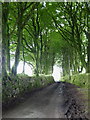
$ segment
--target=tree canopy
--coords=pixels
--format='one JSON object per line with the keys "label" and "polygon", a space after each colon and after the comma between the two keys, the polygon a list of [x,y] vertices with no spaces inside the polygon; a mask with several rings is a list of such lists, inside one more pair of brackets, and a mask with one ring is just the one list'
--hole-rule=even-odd
{"label": "tree canopy", "polygon": [[[60,65],[62,68],[63,72],[63,76],[68,75],[70,75],[82,72],[83,69],[85,69],[87,73],[90,73],[90,24],[89,20],[90,14],[89,16],[90,9],[89,5],[87,2],[83,3],[75,2],[17,2],[13,3],[2,3],[2,35],[3,38],[2,43],[2,70],[3,76],[7,75],[9,73],[16,75],[17,75],[17,67],[19,63],[22,59],[24,66],[25,64],[25,62],[33,66],[35,74],[38,76],[40,74],[51,74],[53,71],[53,67],[56,63]],[[14,64],[12,68],[11,67],[10,62],[13,58]],[[24,67],[23,68],[23,73],[24,71]]]}

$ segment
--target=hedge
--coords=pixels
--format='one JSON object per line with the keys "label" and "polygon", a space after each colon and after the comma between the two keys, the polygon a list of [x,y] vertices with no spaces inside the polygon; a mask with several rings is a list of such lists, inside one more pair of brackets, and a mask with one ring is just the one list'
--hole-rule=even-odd
{"label": "hedge", "polygon": [[[3,83],[2,86],[2,100],[3,104],[5,102],[7,102],[18,97],[21,97],[19,96],[23,94],[27,91],[32,91],[32,90],[37,88],[41,88],[49,84],[54,83],[54,80],[52,76],[45,76],[43,75],[38,77],[34,76],[30,77],[30,76],[23,74],[18,74],[16,77],[12,75],[12,76],[5,77],[2,83]],[[7,82],[4,82],[5,81]]]}

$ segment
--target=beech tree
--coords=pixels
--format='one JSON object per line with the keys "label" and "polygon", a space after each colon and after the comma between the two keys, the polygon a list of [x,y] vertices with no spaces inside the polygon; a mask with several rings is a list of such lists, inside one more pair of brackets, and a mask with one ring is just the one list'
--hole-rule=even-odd
{"label": "beech tree", "polygon": [[[82,72],[84,68],[88,74],[90,71],[90,36],[89,13],[89,3],[65,2],[54,3],[50,2],[41,2],[43,3],[35,2],[19,2],[21,3],[15,2],[17,3],[3,3],[3,13],[2,18],[3,16],[3,22],[2,26],[3,30],[2,51],[2,64],[3,76],[6,76],[7,74],[12,72],[15,75],[17,75],[17,67],[21,59],[23,62],[23,71],[24,73],[25,63],[27,63],[33,66],[36,75],[43,74],[52,74],[53,70],[53,66],[57,63],[62,67],[63,71],[63,75],[70,75]],[[14,66],[13,64],[12,71],[11,68],[10,63],[13,58],[14,62]]]}
{"label": "beech tree", "polygon": [[[3,4],[2,11],[3,11],[2,14],[2,77],[6,76],[7,75],[6,64],[6,53],[7,51],[6,50],[8,49],[7,42],[8,44],[7,40],[8,42],[7,31],[8,31],[7,27],[8,21],[9,7],[9,3],[5,3],[7,4]],[[7,56],[8,56],[8,55],[7,54]]]}

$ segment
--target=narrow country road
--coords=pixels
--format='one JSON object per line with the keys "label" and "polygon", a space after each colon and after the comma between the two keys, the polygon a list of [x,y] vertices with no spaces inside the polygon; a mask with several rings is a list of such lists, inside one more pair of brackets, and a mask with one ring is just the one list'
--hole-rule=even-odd
{"label": "narrow country road", "polygon": [[8,112],[3,113],[3,118],[65,118],[64,113],[63,99],[62,90],[63,83],[55,83],[51,85],[44,88],[44,89],[34,92],[32,96],[27,99],[27,100],[22,103],[18,103],[20,104],[17,106],[16,106],[10,110],[6,111]]}

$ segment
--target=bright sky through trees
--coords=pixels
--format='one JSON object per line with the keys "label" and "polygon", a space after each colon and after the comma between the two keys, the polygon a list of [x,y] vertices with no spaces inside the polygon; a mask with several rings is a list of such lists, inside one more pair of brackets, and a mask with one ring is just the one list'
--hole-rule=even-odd
{"label": "bright sky through trees", "polygon": [[[53,74],[52,74],[54,78],[55,81],[59,81],[61,77],[62,71],[62,69],[56,65],[54,65]],[[33,70],[31,66],[29,66],[26,62],[25,64],[25,74],[29,75],[27,76],[32,76],[33,74]],[[22,73],[23,69],[23,62],[21,61],[18,66],[17,71],[18,75],[20,73]],[[12,67],[14,62],[12,60],[11,65]]]}
{"label": "bright sky through trees", "polygon": [[63,68],[61,68],[56,65],[54,65],[53,74],[52,74],[54,78],[55,81],[59,81],[61,77],[62,69]]}
{"label": "bright sky through trees", "polygon": [[[31,66],[29,66],[26,62],[25,64],[25,74],[29,75],[27,76],[32,76],[33,75],[33,71]],[[18,74],[23,72],[23,62],[21,60],[18,66],[17,71]],[[14,61],[11,62],[11,68],[13,65]]]}

